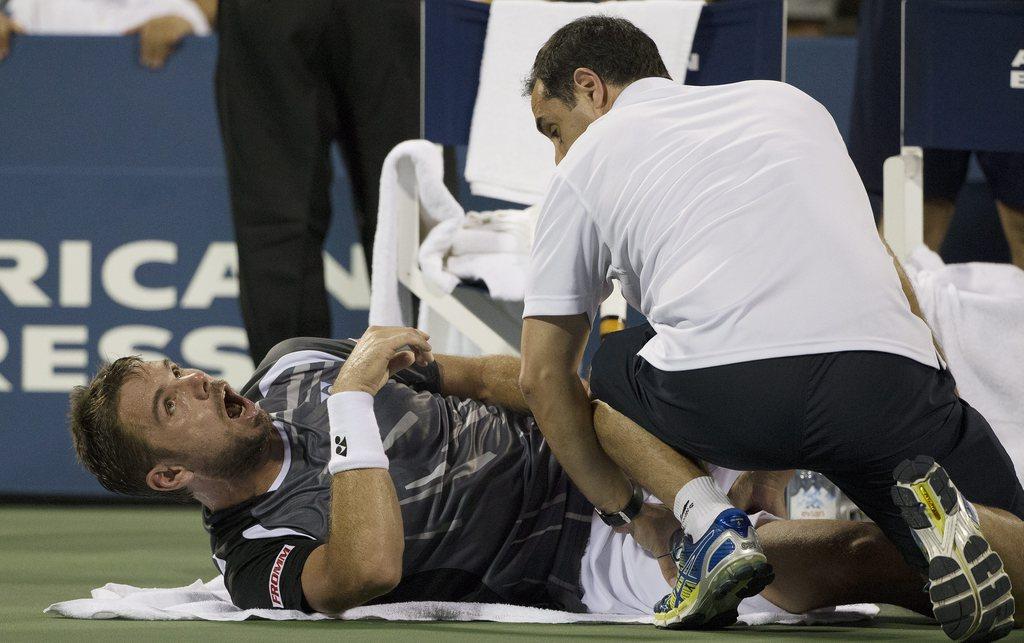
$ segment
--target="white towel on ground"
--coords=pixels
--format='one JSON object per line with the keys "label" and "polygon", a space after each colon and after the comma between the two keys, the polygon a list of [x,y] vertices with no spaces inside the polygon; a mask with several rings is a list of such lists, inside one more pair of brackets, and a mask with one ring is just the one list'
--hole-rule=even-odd
{"label": "white towel on ground", "polygon": [[421,216],[425,216],[428,224],[435,224],[464,217],[464,211],[445,186],[443,180],[444,167],[441,147],[428,141],[412,140],[398,144],[386,157],[381,173],[379,206],[372,261],[373,269],[369,318],[370,325],[393,326],[411,324],[411,300],[407,291],[399,287],[397,273],[397,212],[400,186],[398,179],[398,164],[404,160],[410,161],[415,171]]}
{"label": "white towel on ground", "polygon": [[[128,585],[110,583],[91,592],[92,597],[55,603],[44,609],[44,613],[78,619],[172,620],[237,621],[255,618],[274,620],[323,620],[332,618],[322,614],[308,614],[300,611],[275,609],[241,609],[231,603],[221,575],[205,583],[198,580],[188,586],[176,588],[139,588]],[[610,614],[581,614],[536,608],[498,604],[435,602],[427,601],[364,606],[348,610],[341,615],[342,620],[375,619],[394,621],[489,621],[513,623],[651,623],[651,616]],[[783,615],[776,612],[754,613],[741,616],[741,622],[751,626],[772,623],[831,623],[860,620],[877,614],[877,607],[873,605],[851,605],[801,616]]]}
{"label": "white towel on ground", "polygon": [[1024,485],[1024,271],[1009,264],[974,263],[945,265],[937,254],[922,246],[904,263],[922,308],[941,345],[962,397],[979,411],[990,423],[1015,464],[1018,476]]}
{"label": "white towel on ground", "polygon": [[465,175],[474,194],[527,204],[538,203],[543,196],[554,165],[554,154],[551,144],[537,132],[528,99],[522,96],[522,81],[528,75],[538,50],[558,28],[579,17],[595,14],[611,15],[628,19],[648,34],[657,44],[671,77],[680,82],[684,80],[693,39],[703,2],[698,0],[629,0],[600,3],[537,2],[532,0],[498,0],[492,4],[481,66],[480,81],[471,126]]}
{"label": "white towel on ground", "polygon": [[201,36],[209,35],[211,31],[206,17],[195,3],[190,0],[10,0],[7,9],[14,20],[32,34],[91,35],[121,35],[154,18],[170,15],[178,16],[188,21],[194,34]]}

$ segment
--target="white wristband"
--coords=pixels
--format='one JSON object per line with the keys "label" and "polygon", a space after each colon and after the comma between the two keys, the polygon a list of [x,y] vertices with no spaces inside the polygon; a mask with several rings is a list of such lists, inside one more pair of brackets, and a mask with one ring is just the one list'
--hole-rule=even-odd
{"label": "white wristband", "polygon": [[373,406],[373,396],[364,392],[347,391],[331,395],[327,401],[330,428],[331,452],[328,469],[332,475],[348,470],[374,468],[388,469],[389,462],[384,450]]}

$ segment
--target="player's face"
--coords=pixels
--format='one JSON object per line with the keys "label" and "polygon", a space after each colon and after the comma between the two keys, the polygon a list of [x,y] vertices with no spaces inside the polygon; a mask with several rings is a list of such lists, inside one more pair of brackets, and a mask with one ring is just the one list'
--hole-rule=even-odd
{"label": "player's face", "polygon": [[238,395],[222,380],[215,380],[201,370],[181,368],[168,360],[143,363],[139,376],[125,380],[119,395],[120,418],[130,426],[139,427],[148,443],[157,450],[177,455],[190,470],[212,477],[229,478],[253,468],[268,448],[272,425],[268,416],[251,401]]}
{"label": "player's face", "polygon": [[538,130],[551,141],[555,149],[555,164],[560,163],[574,142],[600,114],[595,111],[590,103],[585,99],[578,100],[574,106],[570,107],[560,99],[545,97],[543,82],[537,81],[531,94],[531,106]]}

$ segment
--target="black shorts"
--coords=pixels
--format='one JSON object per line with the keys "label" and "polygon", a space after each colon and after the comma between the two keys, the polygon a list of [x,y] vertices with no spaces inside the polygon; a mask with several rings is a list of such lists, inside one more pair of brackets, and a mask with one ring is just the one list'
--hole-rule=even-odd
{"label": "black shorts", "polygon": [[1024,494],[1010,458],[985,419],[955,394],[955,382],[949,371],[932,368],[905,357],[881,352],[855,351],[777,358],[683,371],[661,372],[636,354],[655,333],[647,324],[606,336],[594,358],[590,383],[593,394],[680,452],[695,459],[738,470],[811,469],[827,476],[888,534],[910,562],[920,566],[924,561],[890,496],[893,469],[904,459],[927,454],[943,465],[966,498],[977,503],[1007,510],[1024,520]]}

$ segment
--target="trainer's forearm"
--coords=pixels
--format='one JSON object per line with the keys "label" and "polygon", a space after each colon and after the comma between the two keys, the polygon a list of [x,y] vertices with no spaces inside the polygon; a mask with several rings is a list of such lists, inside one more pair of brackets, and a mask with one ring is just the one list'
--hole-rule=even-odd
{"label": "trainer's forearm", "polygon": [[580,491],[598,508],[605,512],[619,511],[629,502],[632,490],[631,484],[623,472],[600,447],[593,425],[591,403],[579,378],[573,373],[556,374],[548,372],[533,379],[527,378],[522,381],[525,396],[540,428],[557,459]]}
{"label": "trainer's forearm", "polygon": [[530,410],[518,384],[521,362],[517,357],[507,356],[465,357],[445,355],[436,355],[435,359],[441,375],[441,391],[443,395],[450,395],[466,399],[473,399],[512,410],[526,413]]}

